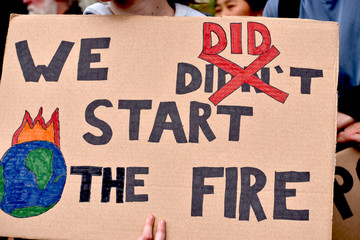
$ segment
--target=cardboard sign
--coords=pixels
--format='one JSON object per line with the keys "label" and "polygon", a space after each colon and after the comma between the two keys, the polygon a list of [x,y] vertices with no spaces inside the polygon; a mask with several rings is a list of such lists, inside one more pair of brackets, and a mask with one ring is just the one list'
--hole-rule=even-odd
{"label": "cardboard sign", "polygon": [[360,217],[359,199],[360,193],[360,153],[358,149],[353,148],[349,148],[338,153],[337,154],[337,159],[335,175],[334,213],[333,228],[333,240],[344,239],[354,240],[360,238],[360,231],[359,227]]}
{"label": "cardboard sign", "polygon": [[144,220],[149,213],[167,221],[167,239],[238,239],[242,237],[252,239],[330,239],[331,233],[334,168],[338,57],[338,24],[325,22],[255,18],[190,18],[95,16],[13,16],[6,45],[5,62],[0,91],[0,151],[1,155],[0,202],[0,231],[3,235],[34,238],[79,239],[136,239],[141,233]]}

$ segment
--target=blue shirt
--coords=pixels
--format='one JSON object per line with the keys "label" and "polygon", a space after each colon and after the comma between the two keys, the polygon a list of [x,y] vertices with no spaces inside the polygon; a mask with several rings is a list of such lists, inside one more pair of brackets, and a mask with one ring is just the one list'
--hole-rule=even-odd
{"label": "blue shirt", "polygon": [[[351,87],[360,85],[360,0],[300,0],[299,18],[326,21],[335,21],[339,23],[340,32],[339,33],[339,76],[338,89],[340,94],[345,90]],[[278,10],[279,0],[268,0],[267,4],[264,9],[263,16],[268,17],[278,17]]]}

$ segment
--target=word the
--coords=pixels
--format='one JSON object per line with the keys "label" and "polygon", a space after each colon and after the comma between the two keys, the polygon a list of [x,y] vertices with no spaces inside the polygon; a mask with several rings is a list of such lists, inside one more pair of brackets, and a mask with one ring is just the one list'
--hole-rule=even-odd
{"label": "word the", "polygon": [[90,202],[92,179],[93,176],[102,176],[103,178],[102,182],[101,201],[105,203],[110,201],[110,193],[112,188],[116,188],[116,203],[123,203],[124,188],[125,176],[126,174],[126,202],[148,202],[148,194],[143,194],[135,195],[135,187],[144,187],[144,180],[135,179],[135,175],[140,174],[149,174],[149,167],[127,167],[125,175],[125,168],[121,167],[116,167],[116,179],[112,179],[111,168],[107,168],[91,166],[72,166],[69,174],[76,175],[81,175],[80,198],[79,202]]}

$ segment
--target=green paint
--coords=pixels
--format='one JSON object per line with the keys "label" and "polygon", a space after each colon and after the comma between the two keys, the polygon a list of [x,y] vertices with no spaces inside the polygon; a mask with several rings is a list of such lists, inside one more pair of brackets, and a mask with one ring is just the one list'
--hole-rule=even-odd
{"label": "green paint", "polygon": [[63,175],[59,175],[55,180],[54,183],[57,183],[62,176]]}
{"label": "green paint", "polygon": [[52,151],[49,149],[39,148],[30,152],[25,160],[26,166],[29,170],[35,174],[40,191],[41,190],[45,189],[45,188],[51,177],[53,171],[52,167],[53,157]]}
{"label": "green paint", "polygon": [[11,213],[12,216],[20,218],[24,218],[28,217],[35,216],[39,215],[47,211],[53,207],[57,202],[55,202],[48,207],[34,206],[30,207],[26,207],[18,209],[13,210]]}
{"label": "green paint", "polygon": [[2,200],[5,193],[4,187],[5,185],[5,180],[3,176],[3,167],[4,166],[0,165],[0,204]]}

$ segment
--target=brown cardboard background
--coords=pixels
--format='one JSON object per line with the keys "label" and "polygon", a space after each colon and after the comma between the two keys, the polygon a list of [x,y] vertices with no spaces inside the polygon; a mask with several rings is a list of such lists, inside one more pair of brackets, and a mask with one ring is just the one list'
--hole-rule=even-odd
{"label": "brown cardboard background", "polygon": [[[68,169],[67,181],[61,200],[53,209],[37,217],[18,220],[0,211],[1,232],[5,235],[37,238],[94,239],[134,239],[140,235],[144,219],[150,213],[167,221],[168,239],[231,239],[247,236],[252,239],[330,239],[331,233],[333,172],[334,168],[337,64],[338,58],[338,39],[337,24],[308,21],[250,18],[199,18],[68,16],[16,16],[11,20],[0,92],[0,109],[1,125],[0,154],[10,148],[12,135],[21,123],[25,110],[35,117],[41,105],[44,109],[44,117],[47,121],[57,106],[60,110],[60,144]],[[264,23],[270,31],[273,43],[281,53],[271,64],[270,84],[290,94],[284,105],[264,94],[242,93],[238,90],[223,101],[221,105],[253,106],[253,117],[241,117],[240,142],[227,141],[229,116],[216,114],[216,108],[212,106],[212,114],[208,122],[217,138],[209,143],[200,131],[200,144],[176,144],[172,132],[165,131],[159,143],[147,143],[160,101],[176,101],[187,138],[188,136],[189,102],[196,101],[211,104],[207,98],[211,95],[203,92],[203,86],[196,92],[184,95],[175,95],[177,63],[182,62],[192,63],[200,69],[204,78],[206,62],[198,58],[202,50],[202,25],[204,21],[220,23],[226,31],[229,39],[229,22],[243,22],[243,50],[246,54],[246,21],[254,21]],[[197,166],[220,167],[242,167],[249,166],[261,169],[267,175],[267,184],[259,194],[267,219],[258,223],[251,209],[249,222],[223,218],[223,209],[225,178],[206,179],[205,184],[214,185],[215,194],[204,196],[204,217],[190,217],[191,199],[192,168]],[[116,204],[112,193],[110,203],[100,203],[102,177],[93,177],[91,201],[87,203],[78,203],[81,176],[69,175],[70,166],[84,165],[110,167],[149,166],[149,175],[139,175],[145,182],[145,188],[137,188],[136,192],[149,194],[149,202]],[[39,83],[25,84],[17,58],[14,43],[27,39],[35,64],[48,64],[62,40],[76,42],[64,67],[58,83],[46,83],[42,76]],[[297,197],[287,199],[288,209],[310,209],[310,221],[286,221],[272,220],[274,175],[275,171],[311,171],[310,183],[287,184],[297,189]],[[111,37],[110,48],[95,51],[101,53],[101,62],[90,66],[109,68],[108,82],[77,82],[77,65],[81,38]],[[85,122],[84,113],[86,106],[95,99],[109,99],[115,107],[97,109],[96,114],[113,128],[113,139],[105,146],[91,146],[81,138],[85,132],[100,133]],[[152,110],[141,111],[139,141],[128,141],[128,110],[117,110],[117,99],[152,99]],[[323,69],[324,78],[314,79],[310,95],[300,95],[300,78],[289,76],[289,66]],[[228,46],[221,55],[242,66],[250,64],[257,56],[232,55]],[[273,68],[279,64],[285,72],[278,75]]]}
{"label": "brown cardboard background", "polygon": [[[349,206],[352,212],[353,216],[343,220],[338,210],[334,204],[333,237],[334,240],[341,239],[357,239],[360,237],[360,233],[358,225],[359,223],[360,209],[358,208],[359,190],[359,179],[357,175],[356,170],[357,163],[360,157],[360,153],[358,149],[353,148],[349,148],[337,153],[337,162],[336,166],[342,167],[346,169],[351,175],[353,179],[353,185],[350,191],[344,195]],[[339,184],[342,185],[344,181],[341,177],[336,175],[336,180],[337,178]]]}

